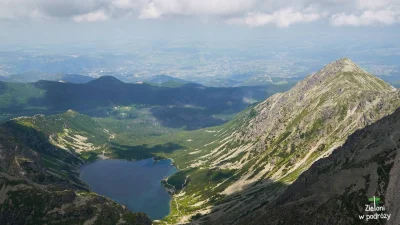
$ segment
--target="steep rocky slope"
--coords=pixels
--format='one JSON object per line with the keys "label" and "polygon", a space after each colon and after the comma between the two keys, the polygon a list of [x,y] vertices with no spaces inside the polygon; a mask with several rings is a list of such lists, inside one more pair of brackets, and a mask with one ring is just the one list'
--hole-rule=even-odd
{"label": "steep rocky slope", "polygon": [[80,180],[77,167],[84,162],[72,153],[50,143],[48,137],[39,131],[25,124],[21,124],[16,121],[10,121],[0,127],[0,224],[10,225],[19,224],[123,224],[151,224],[151,220],[143,213],[133,213],[109,199],[88,191],[88,187]]}
{"label": "steep rocky slope", "polygon": [[380,201],[376,206],[385,206],[385,211],[377,211],[378,214],[391,214],[389,220],[384,218],[377,220],[370,218],[368,224],[400,224],[400,195],[398,189],[400,185],[399,181],[400,163],[400,108],[394,114],[390,115],[363,129],[356,132],[350,136],[343,146],[337,149],[328,157],[320,160],[313,164],[310,169],[305,172],[276,200],[257,210],[248,216],[241,219],[237,224],[361,224],[367,223],[366,218],[360,220],[360,215],[372,215],[376,212],[366,212],[366,205],[374,205],[367,200],[374,196],[379,197]]}
{"label": "steep rocky slope", "polygon": [[[342,145],[350,134],[394,112],[400,105],[400,93],[394,88],[378,78],[366,72],[348,59],[344,58],[328,65],[318,72],[307,77],[287,92],[276,94],[264,101],[246,110],[228,124],[213,130],[214,140],[195,149],[198,156],[187,163],[186,175],[192,178],[186,186],[185,192],[175,195],[174,200],[187,206],[187,210],[192,216],[198,214],[194,219],[195,222],[217,224],[231,224],[273,200],[304,171],[308,169],[312,163],[321,158],[329,156],[333,150]],[[199,168],[214,171],[229,171],[231,175],[219,180],[217,184],[210,182],[203,192],[197,191],[190,185],[198,185],[191,171]],[[186,221],[191,217],[186,216],[181,222]]]}

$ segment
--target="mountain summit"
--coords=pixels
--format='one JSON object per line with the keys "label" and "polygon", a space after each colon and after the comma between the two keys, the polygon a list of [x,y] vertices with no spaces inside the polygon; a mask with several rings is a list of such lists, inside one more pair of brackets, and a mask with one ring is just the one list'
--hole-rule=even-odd
{"label": "mountain summit", "polygon": [[[228,212],[223,215],[210,215],[211,220],[216,224],[229,224],[250,211],[271,200],[280,193],[316,160],[329,156],[333,150],[342,145],[350,134],[357,130],[366,126],[391,113],[400,106],[400,94],[391,86],[380,79],[366,72],[349,59],[343,58],[328,65],[319,71],[307,77],[285,93],[278,93],[241,114],[215,134],[221,138],[219,146],[200,162],[194,165],[208,165],[212,168],[235,170],[238,177],[227,186],[220,194],[231,196],[229,204],[237,206],[232,208],[219,207],[218,210]],[[252,199],[245,197],[250,195],[257,197]]]}
{"label": "mountain summit", "polygon": [[356,64],[348,58],[343,58],[331,63],[326,66],[321,70],[307,77],[301,82],[293,88],[293,91],[305,92],[307,90],[315,88],[321,91],[327,91],[339,89],[342,90],[349,89],[353,89],[350,91],[361,90],[376,91],[391,92],[395,90],[392,86],[386,83],[382,80],[376,77],[362,69]]}
{"label": "mountain summit", "polygon": [[122,81],[112,76],[102,76],[94,80],[88,82],[88,84],[103,86],[113,85],[117,85],[124,84]]}
{"label": "mountain summit", "polygon": [[325,69],[329,69],[336,68],[338,71],[343,72],[352,72],[363,73],[367,73],[365,70],[361,69],[358,65],[348,58],[343,58],[331,63],[325,67]]}

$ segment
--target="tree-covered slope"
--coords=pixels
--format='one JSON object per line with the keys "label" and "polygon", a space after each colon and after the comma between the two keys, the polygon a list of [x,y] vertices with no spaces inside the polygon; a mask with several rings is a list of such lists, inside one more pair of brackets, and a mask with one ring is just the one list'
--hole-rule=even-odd
{"label": "tree-covered slope", "polygon": [[[175,87],[155,86],[147,84],[137,84],[125,83],[113,77],[107,76],[85,83],[69,83],[49,81],[41,81],[25,84],[0,82],[0,120],[5,120],[17,116],[31,116],[38,113],[51,114],[61,113],[71,109],[87,115],[95,117],[123,119],[135,119],[139,115],[146,114],[146,118],[155,121],[164,127],[192,130],[222,124],[226,121],[227,115],[232,115],[242,110],[255,101],[260,101],[280,90],[286,90],[291,86],[263,86],[251,87],[217,88],[206,87],[196,84],[187,84]],[[120,107],[130,108],[122,113],[114,109]]]}

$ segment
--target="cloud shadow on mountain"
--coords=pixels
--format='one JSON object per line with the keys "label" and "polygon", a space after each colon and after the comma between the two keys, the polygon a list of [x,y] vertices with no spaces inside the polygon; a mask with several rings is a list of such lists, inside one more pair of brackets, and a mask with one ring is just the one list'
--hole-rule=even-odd
{"label": "cloud shadow on mountain", "polygon": [[112,145],[111,149],[113,156],[113,157],[121,159],[133,160],[137,160],[150,158],[154,157],[157,158],[161,158],[155,153],[171,153],[177,150],[183,149],[183,146],[180,145],[175,143],[169,142],[162,144],[151,146],[145,144],[133,146],[126,145],[122,145],[114,142],[111,142]]}

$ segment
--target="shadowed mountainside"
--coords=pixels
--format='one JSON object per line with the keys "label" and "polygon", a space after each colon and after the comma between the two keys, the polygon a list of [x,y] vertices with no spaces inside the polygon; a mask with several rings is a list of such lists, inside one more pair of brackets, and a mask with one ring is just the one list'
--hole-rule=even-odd
{"label": "shadowed mountainside", "polygon": [[151,221],[144,213],[133,213],[109,199],[88,191],[88,187],[79,178],[78,167],[84,162],[74,154],[51,144],[48,140],[47,136],[35,129],[15,121],[10,121],[0,127],[0,200],[0,223],[5,225],[22,224],[56,224],[60,223],[67,224],[82,224],[86,223],[109,224],[125,224],[150,225]]}
{"label": "shadowed mountainside", "polygon": [[[108,117],[128,119],[135,118],[135,114],[149,114],[145,117],[153,120],[165,127],[178,128],[183,128],[187,130],[192,130],[210,126],[220,125],[226,122],[226,118],[217,117],[221,115],[232,115],[246,108],[250,104],[262,100],[276,92],[287,90],[291,85],[273,85],[249,87],[221,88],[212,88],[190,83],[173,88],[143,84],[137,84],[125,83],[111,76],[105,76],[88,82],[79,84],[48,81],[39,81],[35,83],[11,83],[1,82],[0,105],[1,112],[0,117],[9,118],[19,116],[30,116],[40,113],[48,115],[64,112],[71,109],[93,117]],[[127,107],[131,110],[115,113],[117,107]]]}
{"label": "shadowed mountainside", "polygon": [[[337,149],[328,157],[317,161],[305,172],[275,201],[254,212],[250,215],[241,219],[237,224],[355,224],[398,224],[400,220],[400,198],[398,190],[399,185],[400,159],[400,108],[396,112],[352,134],[343,145]],[[365,212],[365,205],[369,205],[368,198],[376,196],[381,199],[380,204],[386,207],[385,213],[391,214],[391,218],[388,222],[386,219],[372,220],[367,223],[365,219],[360,221],[359,215],[373,214],[373,212]]]}

